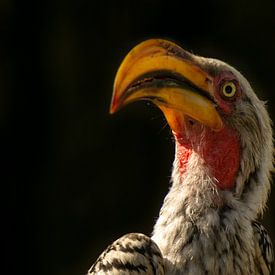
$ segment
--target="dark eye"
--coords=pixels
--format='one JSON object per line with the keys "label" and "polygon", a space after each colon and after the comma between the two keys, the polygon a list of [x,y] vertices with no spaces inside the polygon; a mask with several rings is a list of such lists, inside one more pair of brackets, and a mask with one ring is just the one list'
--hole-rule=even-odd
{"label": "dark eye", "polygon": [[237,91],[237,88],[234,82],[232,81],[227,81],[229,82],[225,82],[222,86],[221,89],[222,97],[225,99],[230,99],[234,97]]}

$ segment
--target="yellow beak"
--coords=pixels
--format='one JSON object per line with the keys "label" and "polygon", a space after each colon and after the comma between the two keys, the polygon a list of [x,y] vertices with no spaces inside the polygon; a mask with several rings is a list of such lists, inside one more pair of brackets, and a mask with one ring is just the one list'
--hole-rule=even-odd
{"label": "yellow beak", "polygon": [[117,73],[115,80],[110,112],[113,113],[122,107],[132,102],[139,100],[147,100],[151,101],[159,107],[164,114],[169,125],[174,132],[179,133],[183,130],[186,115],[217,131],[223,127],[223,123],[217,111],[213,100],[214,96],[213,78],[196,64],[193,55],[185,51],[177,45],[169,41],[157,39],[152,39],[141,43],[130,51],[123,61]]}

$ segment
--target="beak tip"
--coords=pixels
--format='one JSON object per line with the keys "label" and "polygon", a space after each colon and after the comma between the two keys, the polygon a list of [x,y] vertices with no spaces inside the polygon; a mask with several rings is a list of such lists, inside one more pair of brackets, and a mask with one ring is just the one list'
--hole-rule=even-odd
{"label": "beak tip", "polygon": [[112,101],[109,111],[109,114],[114,114],[115,113],[117,108],[116,107],[113,103]]}
{"label": "beak tip", "polygon": [[117,111],[118,107],[118,102],[117,97],[115,92],[113,92],[113,96],[111,102],[110,108],[109,110],[109,114],[113,114]]}
{"label": "beak tip", "polygon": [[113,99],[111,103],[110,110],[109,108],[109,113],[112,114],[116,113],[120,108],[120,104],[118,104],[118,101]]}

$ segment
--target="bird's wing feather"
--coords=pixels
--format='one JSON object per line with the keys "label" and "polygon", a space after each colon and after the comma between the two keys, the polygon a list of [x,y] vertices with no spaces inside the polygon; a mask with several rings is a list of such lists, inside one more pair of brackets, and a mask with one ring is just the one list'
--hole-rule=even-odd
{"label": "bird's wing feather", "polygon": [[93,265],[88,272],[88,275],[100,274],[105,275],[111,274],[114,275],[118,274],[123,275],[133,275],[135,274],[140,275],[144,274],[151,275],[163,275],[164,273],[163,260],[162,255],[158,247],[150,238],[145,235],[137,233],[130,233],[122,237],[109,246],[107,248],[99,257]]}
{"label": "bird's wing feather", "polygon": [[266,230],[259,222],[255,221],[252,224],[254,232],[255,240],[256,244],[256,248],[257,266],[260,272],[260,274],[268,275],[273,273],[274,255],[272,243],[270,238]]}

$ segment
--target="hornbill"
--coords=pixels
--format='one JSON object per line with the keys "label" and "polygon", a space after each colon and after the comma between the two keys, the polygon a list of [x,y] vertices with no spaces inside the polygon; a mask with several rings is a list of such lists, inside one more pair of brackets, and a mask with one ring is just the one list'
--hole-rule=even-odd
{"label": "hornbill", "polygon": [[130,233],[117,240],[104,251],[90,269],[87,274],[251,274],[271,274],[273,259],[272,243],[265,229],[256,219],[263,213],[270,188],[271,172],[273,168],[273,146],[271,121],[265,107],[265,103],[259,100],[247,80],[234,68],[219,60],[197,56],[184,50],[173,42],[159,39],[152,39],[141,43],[131,50],[122,63],[116,75],[110,112],[114,113],[122,107],[137,100],[145,100],[153,102],[163,113],[172,131],[176,145],[172,176],[172,185],[165,199],[151,237],[137,233]]}

